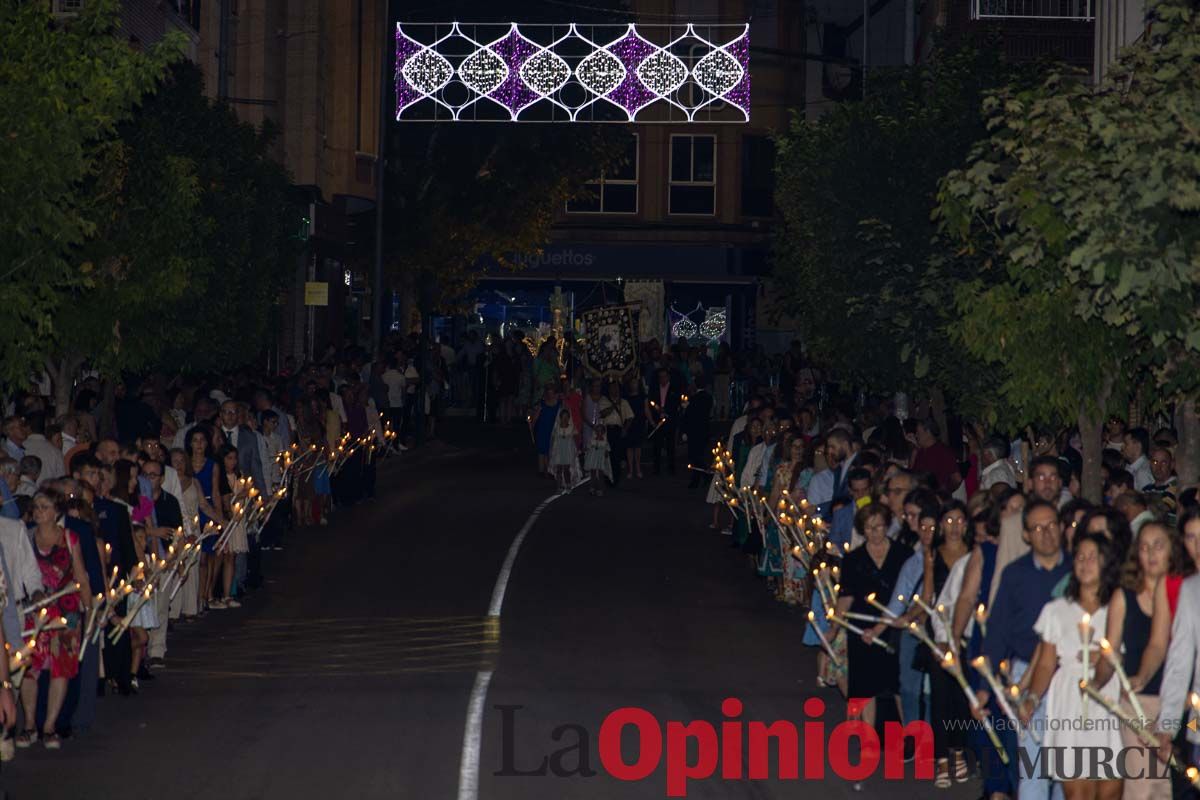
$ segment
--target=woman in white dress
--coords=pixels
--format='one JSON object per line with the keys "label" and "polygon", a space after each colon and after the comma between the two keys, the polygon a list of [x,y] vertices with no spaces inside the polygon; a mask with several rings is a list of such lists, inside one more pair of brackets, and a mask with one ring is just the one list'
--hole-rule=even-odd
{"label": "woman in white dress", "polygon": [[[185,533],[194,544],[199,536],[199,504],[201,496],[201,490],[193,475],[190,460],[182,449],[174,449],[170,452],[172,465],[178,475],[181,488],[179,498]],[[193,564],[170,604],[169,617],[176,620],[179,616],[192,617],[199,613],[199,590],[198,567]]]}
{"label": "woman in white dress", "polygon": [[[1122,559],[1108,539],[1098,534],[1086,534],[1075,539],[1073,570],[1064,597],[1050,601],[1043,609],[1034,627],[1042,641],[1028,695],[1017,711],[1026,725],[1044,692],[1046,707],[1046,729],[1042,734],[1042,751],[1049,758],[1048,775],[1063,786],[1065,800],[1118,800],[1122,793],[1122,780],[1106,778],[1117,773],[1117,756],[1122,746],[1120,721],[1093,698],[1085,700],[1079,685],[1085,677],[1084,658],[1088,661],[1087,675],[1092,676],[1099,655],[1099,641],[1106,630],[1108,602],[1120,584]],[[1099,691],[1116,702],[1120,689],[1118,679],[1112,678]],[[1100,761],[1098,748],[1107,748],[1109,761]]]}
{"label": "woman in white dress", "polygon": [[564,408],[559,411],[558,420],[553,430],[549,461],[549,467],[556,477],[559,491],[565,495],[578,482],[580,471],[578,453],[576,443],[576,432],[569,409]]}

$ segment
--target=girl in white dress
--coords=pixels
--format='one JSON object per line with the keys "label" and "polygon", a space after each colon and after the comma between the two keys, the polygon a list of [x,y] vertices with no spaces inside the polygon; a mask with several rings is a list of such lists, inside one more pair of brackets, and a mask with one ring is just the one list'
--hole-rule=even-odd
{"label": "girl in white dress", "polygon": [[561,493],[566,494],[576,482],[572,479],[579,469],[578,451],[576,445],[576,432],[569,409],[563,408],[559,413],[558,422],[553,431],[549,463],[550,468],[556,476],[558,489]]}
{"label": "girl in white dress", "polygon": [[[1048,776],[1062,784],[1066,800],[1117,800],[1122,794],[1122,781],[1105,779],[1107,775],[1117,775],[1116,757],[1122,746],[1120,721],[1093,697],[1084,701],[1080,685],[1085,676],[1084,657],[1088,660],[1087,676],[1094,676],[1100,641],[1106,631],[1107,604],[1119,585],[1122,560],[1108,539],[1098,534],[1088,534],[1075,539],[1073,571],[1064,596],[1045,605],[1034,627],[1042,641],[1026,702],[1017,711],[1026,725],[1044,692],[1046,707],[1046,729],[1042,734],[1042,751],[1049,759]],[[1119,696],[1119,682],[1114,676],[1099,691],[1116,702]],[[1097,748],[1108,748],[1109,761],[1099,761]]]}
{"label": "girl in white dress", "polygon": [[611,457],[611,448],[607,438],[606,426],[597,424],[594,428],[592,438],[588,446],[585,458],[585,469],[591,479],[590,492],[595,495],[603,496],[604,480],[612,480]]}

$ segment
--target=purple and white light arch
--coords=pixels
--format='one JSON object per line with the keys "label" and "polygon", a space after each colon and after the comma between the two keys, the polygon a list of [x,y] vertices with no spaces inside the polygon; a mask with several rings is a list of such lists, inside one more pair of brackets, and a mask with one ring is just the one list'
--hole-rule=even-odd
{"label": "purple and white light arch", "polygon": [[[750,111],[749,26],[723,26],[730,38],[718,43],[701,36],[695,25],[677,26],[562,26],[526,25],[510,24],[503,36],[482,42],[467,33],[496,25],[456,23],[396,25],[396,119],[406,119],[405,111],[429,100],[438,119],[471,120],[481,104],[515,122],[532,106],[550,104],[557,120],[585,121],[598,103],[608,105],[631,123],[647,108],[666,105],[673,119],[692,122],[702,110],[734,109],[719,119],[704,118],[708,121],[748,122]],[[657,44],[642,33],[649,28],[676,34]],[[422,41],[417,30],[449,31]],[[566,31],[546,41],[545,30]],[[610,36],[598,37],[597,29],[614,31]]]}

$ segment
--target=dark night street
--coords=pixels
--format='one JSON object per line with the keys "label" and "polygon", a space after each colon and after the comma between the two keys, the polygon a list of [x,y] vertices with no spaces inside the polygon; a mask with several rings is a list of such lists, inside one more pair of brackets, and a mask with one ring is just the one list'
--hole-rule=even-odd
{"label": "dark night street", "polygon": [[[477,668],[494,668],[481,727],[478,798],[665,798],[665,770],[641,782],[619,782],[602,772],[596,748],[602,718],[621,706],[642,706],[661,720],[720,719],[720,701],[731,695],[745,702],[744,720],[802,720],[802,699],[813,690],[814,653],[801,645],[801,613],[774,602],[746,561],[706,526],[708,508],[681,475],[625,483],[598,499],[580,489],[547,505],[518,552],[503,607],[499,649],[484,622],[493,588],[511,542],[553,485],[530,474],[523,431],[485,433],[461,423],[446,434],[450,440],[384,466],[377,501],[337,513],[329,527],[295,531],[287,551],[272,555],[269,589],[237,611],[219,612],[171,632],[168,668],[136,698],[107,697],[100,703],[99,733],[66,743],[58,753],[32,748],[4,767],[3,786],[15,800],[78,797],[86,778],[93,798],[141,798],[167,792],[175,798],[459,798],[464,729]],[[560,724],[580,724],[590,735],[591,778],[496,776],[503,766],[501,706],[513,706],[514,767],[532,771],[544,757],[573,743],[574,733],[556,742],[551,733]],[[794,782],[712,780],[690,783],[689,797],[794,797]],[[903,796],[915,784],[877,781],[872,797]],[[849,784],[830,777],[820,788],[826,796],[854,796]],[[138,789],[128,781],[135,768],[145,776]],[[836,697],[824,690],[835,722]]]}

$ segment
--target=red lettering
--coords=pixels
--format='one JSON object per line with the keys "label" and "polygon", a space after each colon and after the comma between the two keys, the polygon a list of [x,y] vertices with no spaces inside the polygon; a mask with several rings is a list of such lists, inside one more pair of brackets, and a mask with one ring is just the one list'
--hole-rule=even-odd
{"label": "red lettering", "polygon": [[904,746],[906,738],[911,738],[915,744],[914,777],[920,780],[930,780],[934,779],[933,762],[933,734],[930,725],[921,719],[903,726],[895,722],[884,722],[884,778],[890,780],[901,780],[905,779],[904,758]]}
{"label": "red lettering", "polygon": [[[654,772],[660,762],[662,753],[662,732],[655,717],[644,709],[625,707],[613,711],[606,717],[601,726],[599,740],[599,753],[602,766],[611,776],[624,781],[642,780]],[[631,766],[624,762],[621,745],[622,733],[627,725],[636,726],[638,735],[638,758]]]}
{"label": "red lettering", "polygon": [[825,711],[825,704],[820,698],[811,697],[805,701],[803,708],[806,715],[812,718],[817,718],[817,721],[805,721],[804,726],[805,780],[816,780],[823,779],[825,775],[824,742],[825,735],[824,724],[820,719]]}
{"label": "red lettering", "polygon": [[[721,754],[722,779],[742,779],[742,724],[738,722],[732,722],[726,721],[721,724]],[[722,713],[727,717],[739,717],[743,710],[743,704],[736,698],[726,698],[721,705]]]}
{"label": "red lettering", "polygon": [[[880,757],[880,741],[873,727],[862,721],[853,720],[840,723],[834,727],[829,743],[829,759],[831,768],[841,778],[848,781],[862,781],[871,776],[878,768]],[[851,764],[849,756],[849,744],[851,737],[858,737],[860,744],[860,759],[858,764]]]}
{"label": "red lettering", "polygon": [[779,770],[779,779],[796,779],[798,775],[798,733],[795,725],[788,721],[777,721],[768,726],[761,722],[750,722],[748,727],[749,737],[749,779],[767,779],[769,775],[769,743],[771,738],[777,739]]}
{"label": "red lettering", "polygon": [[[667,796],[672,797],[687,797],[687,779],[704,779],[710,777],[716,768],[718,760],[718,744],[716,731],[710,723],[703,721],[696,721],[686,724],[671,721],[667,725],[667,754],[666,759],[667,781]],[[688,764],[688,740],[695,740],[697,744],[697,757],[695,763]]]}

